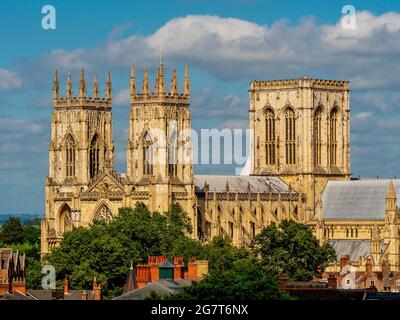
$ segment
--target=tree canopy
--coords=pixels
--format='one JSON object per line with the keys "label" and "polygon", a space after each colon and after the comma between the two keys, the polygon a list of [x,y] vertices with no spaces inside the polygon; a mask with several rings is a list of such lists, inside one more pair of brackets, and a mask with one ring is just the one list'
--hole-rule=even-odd
{"label": "tree canopy", "polygon": [[326,266],[331,262],[335,261],[336,257],[336,251],[327,243],[320,245],[319,242],[313,234],[310,228],[306,225],[289,220],[284,220],[278,225],[272,224],[262,230],[255,238],[252,245],[252,250],[254,254],[260,257],[265,264],[276,264],[281,273],[285,273],[290,279],[298,281],[308,281],[315,277],[320,277]]}
{"label": "tree canopy", "polygon": [[134,208],[121,208],[118,216],[110,222],[96,222],[89,228],[78,227],[64,234],[64,238],[59,247],[54,248],[50,254],[45,257],[46,262],[54,266],[57,272],[57,277],[61,282],[68,273],[72,288],[81,289],[90,288],[94,276],[103,285],[104,295],[109,298],[121,294],[127,277],[131,260],[135,266],[138,263],[145,262],[148,256],[157,255],[163,255],[171,258],[176,255],[182,256],[188,261],[190,256],[201,254],[202,247],[200,243],[185,236],[191,233],[191,226],[189,218],[177,207],[173,207],[168,212],[162,213],[157,212],[151,213],[146,207],[139,205]]}

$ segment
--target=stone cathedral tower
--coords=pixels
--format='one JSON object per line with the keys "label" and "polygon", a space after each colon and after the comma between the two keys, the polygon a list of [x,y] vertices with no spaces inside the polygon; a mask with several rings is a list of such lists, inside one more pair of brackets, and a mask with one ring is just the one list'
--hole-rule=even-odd
{"label": "stone cathedral tower", "polygon": [[310,220],[317,210],[323,188],[328,180],[346,180],[350,178],[350,122],[349,81],[324,80],[301,77],[303,78],[288,80],[252,81],[250,85],[250,127],[254,133],[251,150],[251,175],[258,175],[279,176],[293,188],[304,195],[306,221]]}
{"label": "stone cathedral tower", "polygon": [[154,90],[150,90],[149,78],[147,69],[145,70],[142,85],[142,92],[138,94],[134,66],[132,66],[130,86],[130,99],[131,107],[130,114],[129,137],[127,148],[127,178],[132,186],[131,205],[140,200],[152,211],[166,212],[172,204],[178,204],[191,218],[194,224],[192,229],[196,230],[195,211],[193,207],[195,197],[194,193],[190,135],[191,123],[191,117],[189,105],[190,91],[190,85],[189,74],[187,65],[183,87],[183,92],[178,92],[178,83],[176,70],[173,70],[168,91],[165,81],[165,72],[162,59],[156,73],[156,78]]}
{"label": "stone cathedral tower", "polygon": [[112,119],[111,108],[112,91],[109,71],[107,76],[105,97],[99,97],[99,91],[97,75],[95,75],[93,83],[93,92],[90,98],[87,93],[84,70],[82,69],[80,76],[78,96],[73,94],[72,76],[68,74],[65,97],[60,96],[58,73],[55,72],[53,88],[53,100],[54,108],[51,120],[51,138],[49,152],[49,174],[46,180],[45,194],[46,198],[45,217],[42,222],[42,253],[48,252],[50,248],[61,241],[63,233],[71,228],[77,222],[83,222],[87,224],[92,220],[91,212],[82,209],[81,196],[99,175],[108,172],[112,173],[114,169],[114,148],[112,136]]}

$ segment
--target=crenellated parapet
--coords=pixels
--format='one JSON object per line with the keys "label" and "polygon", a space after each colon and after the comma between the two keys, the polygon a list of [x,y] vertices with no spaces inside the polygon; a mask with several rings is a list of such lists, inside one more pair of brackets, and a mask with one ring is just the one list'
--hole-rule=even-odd
{"label": "crenellated parapet", "polygon": [[64,97],[60,96],[60,89],[58,77],[58,71],[56,70],[54,75],[53,90],[53,102],[54,108],[66,108],[70,107],[89,108],[103,108],[107,110],[110,110],[112,106],[112,86],[110,72],[107,72],[107,77],[104,97],[99,97],[99,85],[97,75],[95,73],[92,88],[92,95],[88,96],[87,90],[84,70],[83,67],[80,74],[79,89],[79,94],[74,96],[72,77],[68,72],[66,88],[66,93]]}
{"label": "crenellated parapet", "polygon": [[154,90],[150,90],[151,85],[149,79],[148,70],[145,68],[143,79],[141,92],[137,92],[137,86],[134,66],[132,64],[130,86],[129,84],[130,92],[130,101],[132,106],[139,104],[141,105],[146,104],[178,104],[189,105],[190,95],[190,83],[188,65],[186,65],[185,77],[183,85],[183,91],[178,93],[178,87],[177,74],[175,69],[173,70],[169,86],[169,90],[167,90],[166,86],[164,65],[161,59],[159,66],[156,71],[156,77],[154,86]]}
{"label": "crenellated parapet", "polygon": [[259,81],[255,80],[250,82],[250,91],[254,90],[267,89],[271,90],[276,89],[276,90],[283,89],[308,88],[320,89],[331,90],[349,90],[349,81],[339,80],[333,80],[317,79],[306,77],[301,77],[297,79],[270,80],[265,80]]}

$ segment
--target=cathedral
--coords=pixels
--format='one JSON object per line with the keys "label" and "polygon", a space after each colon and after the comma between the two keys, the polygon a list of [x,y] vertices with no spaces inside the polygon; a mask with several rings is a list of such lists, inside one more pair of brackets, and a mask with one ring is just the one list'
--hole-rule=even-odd
{"label": "cathedral", "polygon": [[[379,271],[383,265],[390,265],[391,270],[399,270],[399,213],[397,195],[400,191],[400,180],[352,180],[350,169],[350,90],[348,81],[323,80],[304,77],[288,80],[251,81],[249,89],[249,126],[252,132],[250,162],[250,175],[244,176],[197,175],[193,173],[192,158],[190,94],[191,88],[187,65],[182,90],[178,88],[177,72],[173,70],[167,86],[164,64],[160,60],[154,85],[150,84],[149,73],[145,69],[141,86],[137,84],[134,66],[132,66],[129,85],[130,99],[129,134],[126,150],[126,173],[117,173],[114,169],[114,148],[112,132],[112,82],[108,71],[104,94],[100,95],[98,79],[94,77],[91,95],[87,89],[84,69],[80,74],[78,94],[74,95],[72,77],[68,74],[65,97],[61,95],[57,70],[54,75],[53,94],[53,111],[51,119],[51,138],[49,150],[49,172],[45,185],[46,206],[41,228],[41,253],[46,254],[61,242],[64,232],[78,226],[88,226],[95,220],[111,221],[121,207],[133,207],[140,202],[152,211],[166,212],[172,205],[177,205],[191,218],[193,229],[192,237],[204,243],[216,235],[225,234],[236,245],[248,245],[253,237],[267,225],[290,219],[309,225],[320,242],[329,241],[336,250],[339,258],[346,256],[359,271],[372,265],[372,270]],[[339,260],[327,270],[338,271],[340,267]]]}

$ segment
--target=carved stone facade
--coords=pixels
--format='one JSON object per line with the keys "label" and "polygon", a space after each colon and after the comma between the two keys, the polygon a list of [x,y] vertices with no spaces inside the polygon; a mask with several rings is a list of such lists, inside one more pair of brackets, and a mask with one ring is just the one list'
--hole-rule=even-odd
{"label": "carved stone facade", "polygon": [[66,97],[60,97],[58,75],[56,71],[53,88],[54,108],[51,124],[51,139],[49,153],[49,175],[46,180],[46,210],[41,233],[41,251],[44,255],[61,242],[64,232],[78,226],[86,226],[98,219],[109,221],[118,214],[118,209],[122,207],[133,207],[140,202],[153,211],[165,212],[173,204],[179,205],[191,218],[193,226],[193,238],[205,241],[218,234],[230,235],[235,245],[246,245],[256,233],[271,222],[278,222],[286,218],[305,221],[302,196],[278,177],[252,177],[194,176],[192,166],[192,149],[190,136],[191,118],[189,105],[190,93],[189,73],[187,66],[182,91],[178,92],[177,72],[173,71],[168,91],[165,82],[164,66],[162,61],[157,69],[155,89],[151,91],[147,69],[144,74],[141,93],[137,92],[135,72],[131,69],[129,135],[127,147],[127,174],[117,174],[114,170],[114,149],[112,137],[112,92],[110,74],[107,74],[106,91],[104,99],[99,97],[98,81],[95,75],[92,98],[87,93],[83,69],[80,77],[79,94],[74,96],[72,90],[72,78],[68,75]]}
{"label": "carved stone facade", "polygon": [[306,203],[304,207],[306,220],[310,220],[320,199],[323,188],[328,180],[345,180],[350,178],[350,122],[349,85],[348,81],[321,80],[304,77],[298,79],[286,80],[252,81],[250,85],[250,127],[255,134],[252,140],[251,169],[251,175],[272,175],[279,176],[296,190],[305,196]]}

